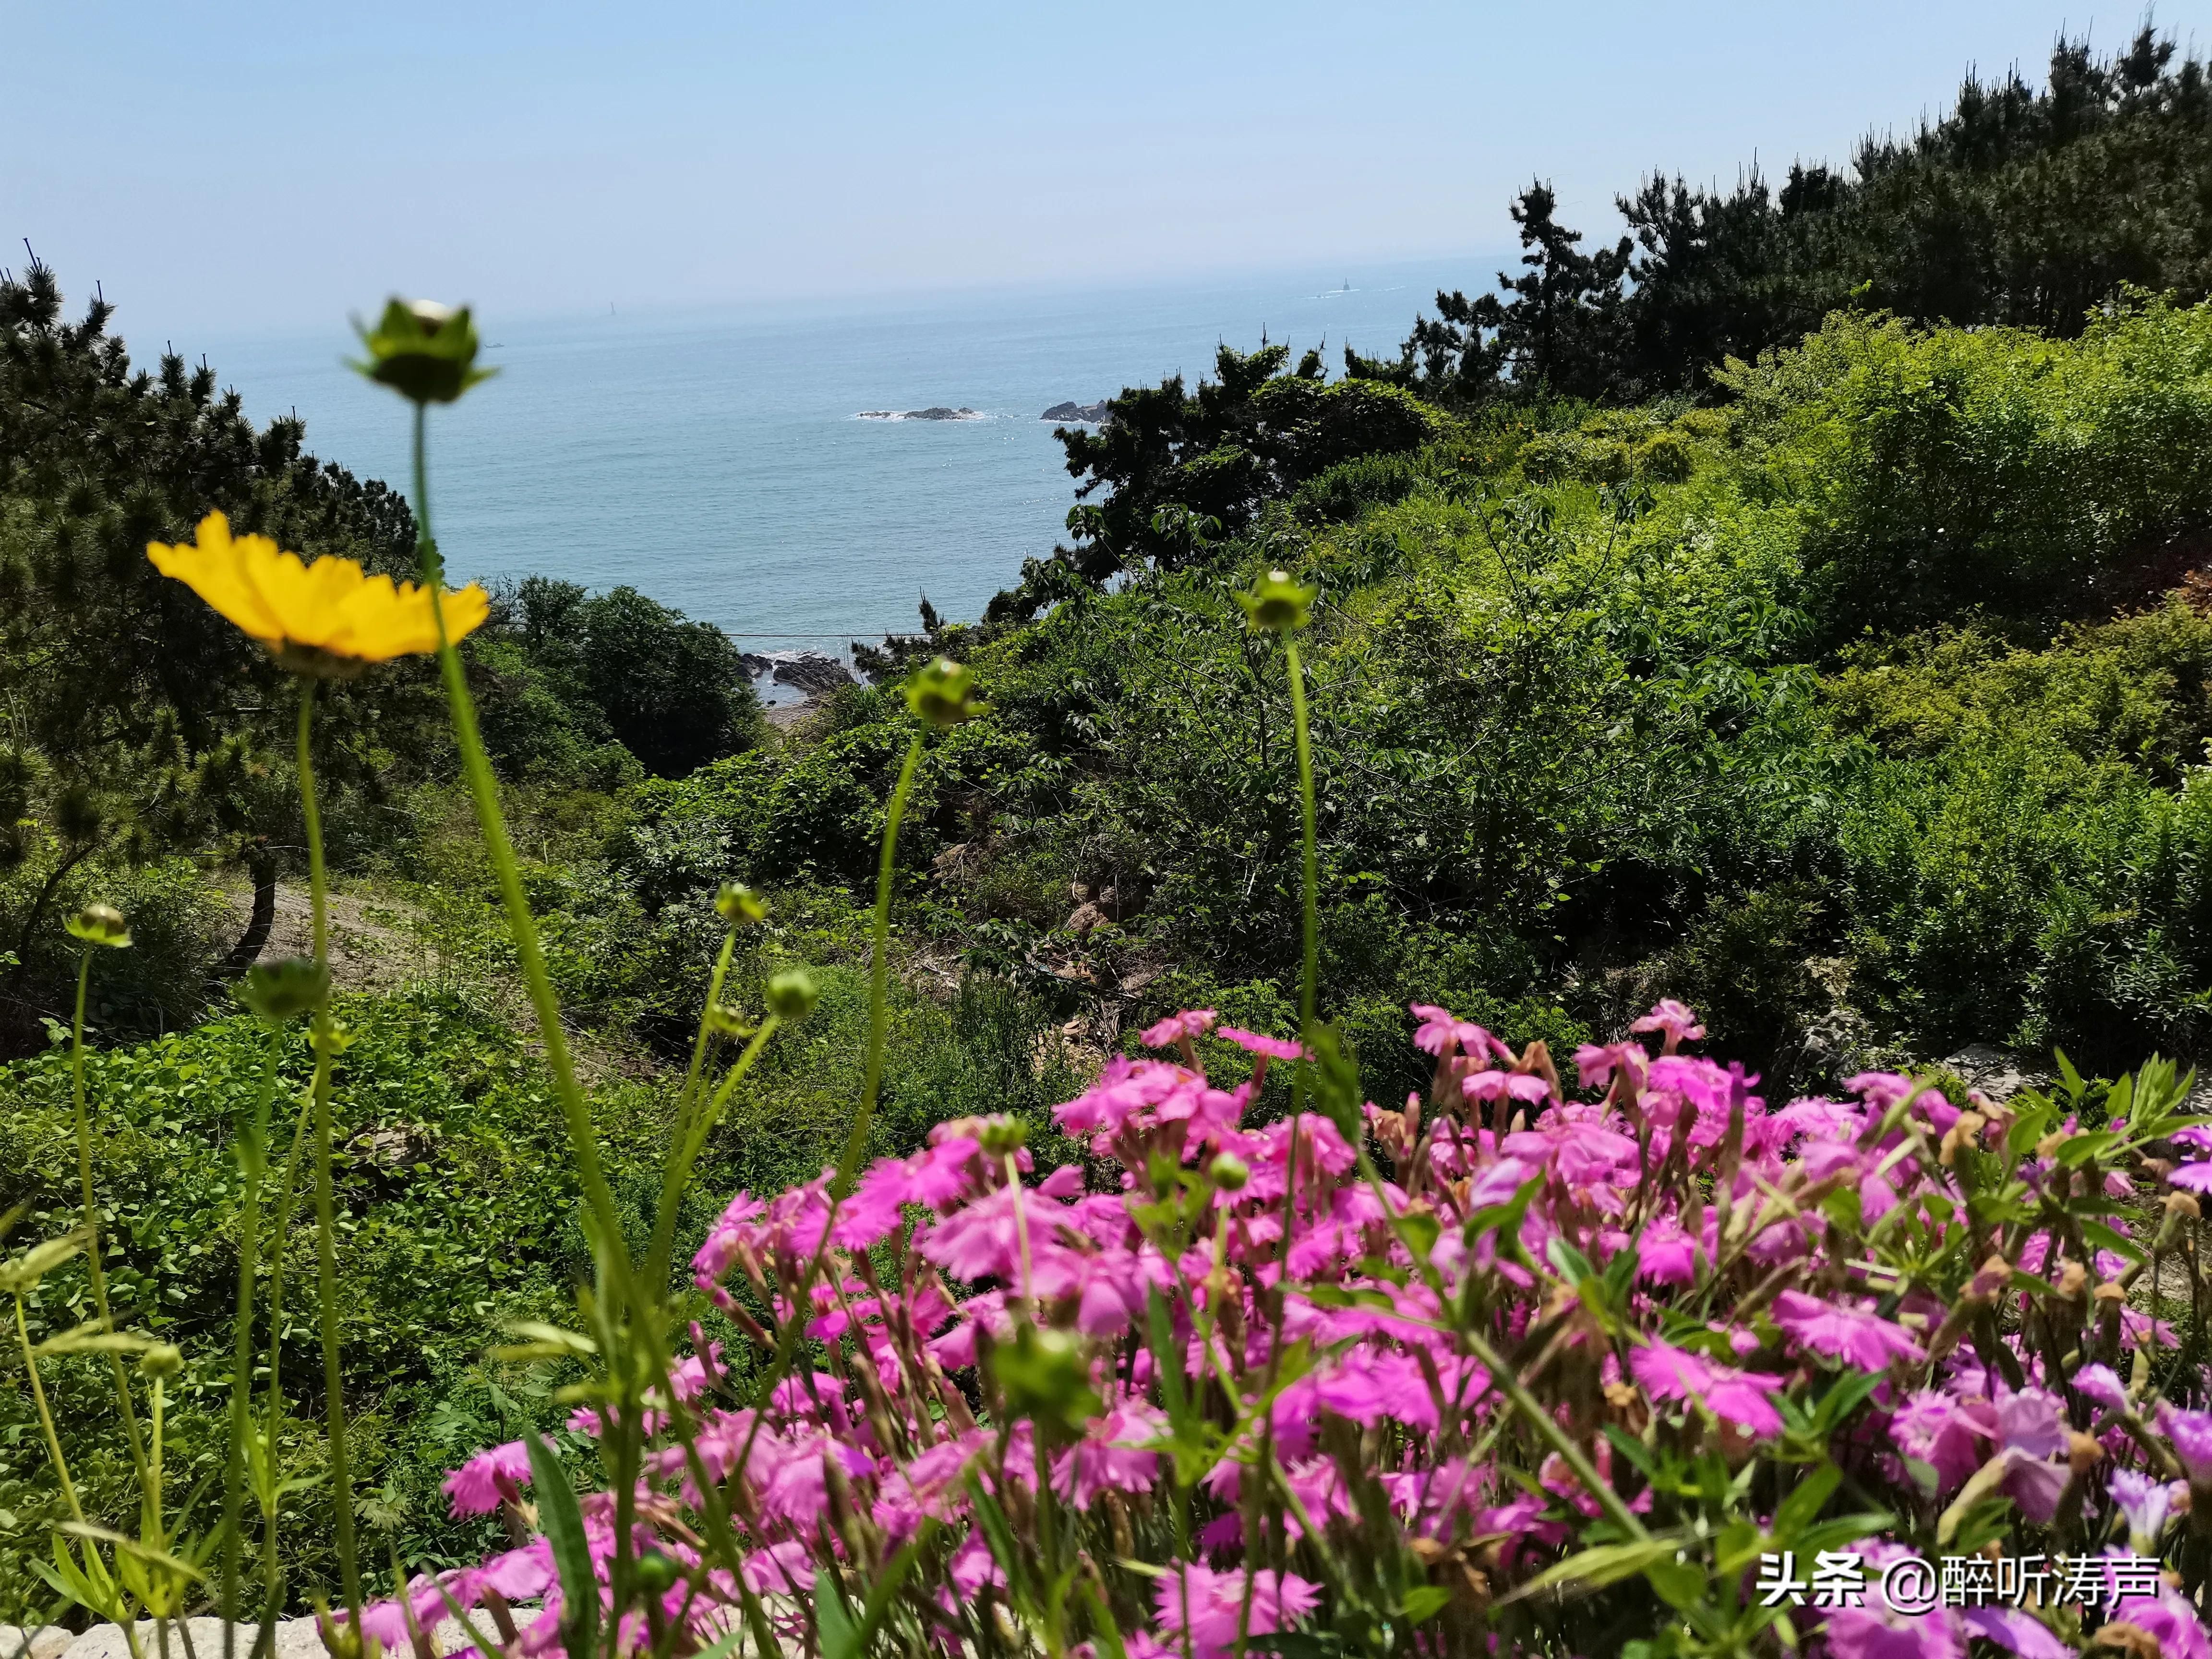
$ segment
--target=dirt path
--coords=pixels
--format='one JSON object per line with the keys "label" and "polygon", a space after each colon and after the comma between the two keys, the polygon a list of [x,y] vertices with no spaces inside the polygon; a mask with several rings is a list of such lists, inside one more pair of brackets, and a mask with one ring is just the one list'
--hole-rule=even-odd
{"label": "dirt path", "polygon": [[[334,987],[344,991],[385,991],[426,976],[432,969],[431,954],[422,941],[405,930],[406,917],[401,908],[388,902],[367,901],[342,893],[329,897],[329,956]],[[286,957],[307,957],[313,954],[310,896],[306,888],[281,883],[276,887],[274,924],[258,959],[265,962]],[[250,922],[252,895],[251,887],[228,889],[225,895],[236,933],[242,934]]]}
{"label": "dirt path", "polygon": [[[332,893],[328,899],[328,951],[334,988],[348,993],[387,993],[428,981],[440,981],[458,989],[512,1027],[532,1051],[543,1054],[543,1044],[527,994],[518,978],[503,975],[454,983],[454,970],[431,945],[420,926],[421,913],[404,902]],[[657,1058],[639,1046],[563,1019],[579,1077],[588,1087],[617,1077],[631,1079],[656,1076],[660,1069]],[[306,887],[279,883],[271,932],[257,960],[313,954],[311,902]],[[251,920],[252,889],[241,885],[224,891],[235,934],[245,933]]]}

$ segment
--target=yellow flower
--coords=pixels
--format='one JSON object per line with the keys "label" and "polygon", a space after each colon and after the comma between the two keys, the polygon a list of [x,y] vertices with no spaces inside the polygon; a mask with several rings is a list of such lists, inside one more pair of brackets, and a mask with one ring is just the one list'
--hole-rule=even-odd
{"label": "yellow flower", "polygon": [[[213,608],[264,646],[289,669],[329,677],[349,677],[367,663],[437,650],[439,641],[430,591],[382,575],[367,575],[356,561],[325,556],[308,565],[264,536],[232,536],[225,514],[213,511],[198,526],[196,544],[149,544],[149,557],[160,572],[185,582]],[[442,604],[447,637],[457,641],[483,623],[489,600],[481,586],[446,592]]]}

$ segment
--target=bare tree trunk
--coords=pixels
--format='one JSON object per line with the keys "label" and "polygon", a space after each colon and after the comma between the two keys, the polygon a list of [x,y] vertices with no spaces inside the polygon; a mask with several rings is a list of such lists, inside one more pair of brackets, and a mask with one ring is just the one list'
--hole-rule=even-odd
{"label": "bare tree trunk", "polygon": [[249,845],[245,860],[254,884],[251,911],[246,929],[216,970],[219,978],[240,977],[257,960],[271,935],[275,918],[277,870],[276,860],[263,840]]}

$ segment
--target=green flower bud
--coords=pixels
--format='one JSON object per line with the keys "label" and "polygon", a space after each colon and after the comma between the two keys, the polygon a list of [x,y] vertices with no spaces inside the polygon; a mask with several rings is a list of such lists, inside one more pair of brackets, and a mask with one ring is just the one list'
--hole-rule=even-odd
{"label": "green flower bud", "polygon": [[905,696],[911,712],[926,724],[944,729],[975,718],[988,711],[988,705],[974,700],[974,672],[941,655],[915,672],[906,684]]}
{"label": "green flower bud", "polygon": [[805,1018],[818,1002],[819,990],[811,975],[803,969],[787,969],[774,974],[767,983],[765,1001],[769,1010],[784,1021],[793,1022]]}
{"label": "green flower bud", "polygon": [[982,1150],[993,1158],[1001,1158],[1019,1150],[1026,1141],[1026,1126],[1019,1120],[1001,1115],[995,1115],[984,1120],[979,1138]]}
{"label": "green flower bud", "polygon": [[64,921],[67,933],[83,942],[113,948],[126,948],[133,942],[124,916],[117,908],[103,902],[94,902],[84,907]]}
{"label": "green flower bud", "polygon": [[293,957],[252,966],[237,994],[251,1010],[272,1023],[279,1023],[317,1006],[328,989],[327,967],[309,958]]}
{"label": "green flower bud", "polygon": [[750,1037],[756,1030],[738,1011],[723,1004],[714,1004],[706,1010],[705,1023],[708,1030],[717,1035],[737,1038]]}
{"label": "green flower bud", "polygon": [[1235,1192],[1242,1190],[1249,1180],[1249,1170],[1244,1161],[1232,1154],[1225,1152],[1216,1156],[1210,1166],[1209,1173],[1215,1186],[1224,1191]]}
{"label": "green flower bud", "polygon": [[1013,1420],[1033,1419],[1041,1430],[1073,1438],[1081,1435],[1089,1419],[1104,1408],[1091,1384],[1089,1365],[1077,1340],[1066,1332],[1037,1328],[1024,1319],[1017,1323],[1012,1341],[993,1345],[988,1361]]}
{"label": "green flower bud", "polygon": [[368,359],[349,364],[367,378],[393,389],[419,404],[453,402],[470,387],[496,372],[473,367],[480,343],[468,307],[455,309],[426,301],[404,301],[396,297],[390,300],[374,331],[355,322]]}
{"label": "green flower bud", "polygon": [[1246,612],[1249,624],[1255,629],[1285,635],[1304,628],[1310,621],[1310,608],[1319,592],[1318,586],[1297,584],[1283,570],[1274,568],[1256,581],[1251,592],[1234,596]]}
{"label": "green flower bud", "polygon": [[757,925],[764,921],[766,912],[764,901],[759,894],[743,884],[729,881],[722,885],[715,901],[716,910],[731,926]]}
{"label": "green flower bud", "polygon": [[647,1549],[641,1553],[635,1561],[634,1570],[640,1586],[648,1593],[657,1597],[665,1595],[678,1582],[682,1570],[672,1558],[657,1550]]}
{"label": "green flower bud", "polygon": [[148,1376],[153,1377],[164,1377],[176,1374],[182,1367],[183,1361],[180,1349],[173,1344],[161,1343],[148,1348],[141,1356],[139,1362],[141,1370]]}

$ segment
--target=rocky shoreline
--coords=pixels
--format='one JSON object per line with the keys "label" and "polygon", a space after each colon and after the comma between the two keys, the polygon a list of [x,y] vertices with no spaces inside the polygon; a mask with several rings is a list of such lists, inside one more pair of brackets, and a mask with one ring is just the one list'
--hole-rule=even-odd
{"label": "rocky shoreline", "polygon": [[1063,423],[1105,424],[1110,418],[1109,404],[1106,399],[1086,404],[1068,401],[1054,404],[1044,410],[1040,419]]}

